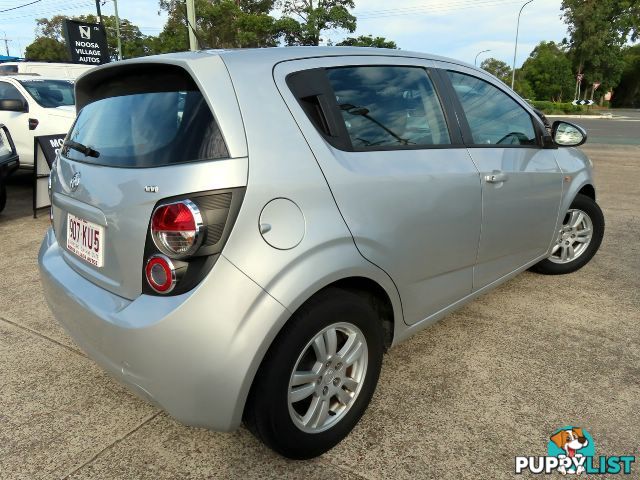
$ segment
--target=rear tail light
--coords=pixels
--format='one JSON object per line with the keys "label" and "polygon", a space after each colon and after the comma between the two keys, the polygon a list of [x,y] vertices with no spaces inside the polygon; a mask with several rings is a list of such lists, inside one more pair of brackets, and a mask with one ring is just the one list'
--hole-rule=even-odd
{"label": "rear tail light", "polygon": [[206,276],[216,262],[230,234],[244,197],[244,186],[227,189],[192,193],[182,197],[167,198],[157,203],[151,217],[144,251],[145,261],[142,266],[143,279],[142,292],[149,295],[179,295],[192,289]]}
{"label": "rear tail light", "polygon": [[173,203],[158,206],[153,213],[151,223],[151,235],[156,246],[161,252],[174,259],[184,258],[194,254],[202,241],[204,226],[201,213],[197,205],[190,200],[186,199]]}
{"label": "rear tail light", "polygon": [[176,282],[176,270],[171,260],[167,257],[160,254],[156,254],[149,258],[145,268],[145,272],[147,280],[150,286],[155,292],[165,294],[171,292],[175,286]]}

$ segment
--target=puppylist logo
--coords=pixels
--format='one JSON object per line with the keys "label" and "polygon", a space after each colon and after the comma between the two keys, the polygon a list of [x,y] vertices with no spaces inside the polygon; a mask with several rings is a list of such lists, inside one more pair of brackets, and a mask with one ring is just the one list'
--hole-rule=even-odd
{"label": "puppylist logo", "polygon": [[571,426],[566,426],[557,430],[551,435],[547,445],[547,456],[519,456],[515,458],[515,474],[521,474],[526,471],[535,474],[550,474],[556,471],[564,475],[569,474],[578,474],[599,475],[603,474],[612,475],[618,474],[631,475],[632,465],[635,461],[635,456],[628,455],[620,456],[595,456],[595,447],[592,436],[585,429]]}

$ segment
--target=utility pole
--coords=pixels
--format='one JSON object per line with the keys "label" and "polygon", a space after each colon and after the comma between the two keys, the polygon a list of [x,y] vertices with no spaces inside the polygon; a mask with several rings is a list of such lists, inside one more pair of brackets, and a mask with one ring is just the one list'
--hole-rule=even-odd
{"label": "utility pole", "polygon": [[115,14],[116,26],[117,44],[118,56],[118,60],[122,60],[122,49],[120,29],[120,21],[118,11],[118,5],[117,0],[113,0],[114,4]]}
{"label": "utility pole", "polygon": [[102,25],[102,20],[101,11],[100,0],[95,0],[97,13],[97,19],[99,24]]}
{"label": "utility pole", "polygon": [[6,33],[5,31],[4,34],[4,38],[3,40],[5,44],[6,54],[8,57],[10,56],[9,51],[8,43],[13,40],[7,38]]}
{"label": "utility pole", "polygon": [[195,32],[196,20],[195,11],[194,0],[186,0],[187,20],[188,26],[189,40],[190,50],[195,52],[198,48],[198,44],[197,39]]}

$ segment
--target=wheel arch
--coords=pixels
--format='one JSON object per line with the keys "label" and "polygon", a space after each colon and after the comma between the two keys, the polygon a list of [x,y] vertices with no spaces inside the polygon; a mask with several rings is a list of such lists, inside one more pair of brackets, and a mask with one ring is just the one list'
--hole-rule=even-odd
{"label": "wheel arch", "polygon": [[324,290],[331,288],[339,288],[358,293],[372,302],[375,309],[379,314],[382,325],[385,351],[392,345],[396,327],[403,323],[400,301],[397,290],[390,292],[378,281],[366,275],[358,274],[354,275],[348,275],[332,280],[314,288],[313,292],[302,301],[296,302],[297,308],[290,310],[291,314],[269,338],[265,340],[266,348],[260,350],[264,353],[258,353],[253,363],[255,367],[250,374],[250,381],[247,388],[239,399],[243,418],[252,389],[255,383],[255,379],[272,346],[289,321],[296,312]]}
{"label": "wheel arch", "polygon": [[367,300],[371,301],[381,321],[384,335],[384,342],[385,350],[389,348],[393,342],[395,322],[394,307],[388,292],[377,282],[367,277],[359,276],[351,276],[333,282],[327,285],[313,294],[307,301],[322,291],[328,288],[338,288],[357,293]]}
{"label": "wheel arch", "polygon": [[578,194],[582,194],[590,198],[595,201],[596,201],[596,194],[594,186],[591,184],[587,183],[581,187],[577,193]]}

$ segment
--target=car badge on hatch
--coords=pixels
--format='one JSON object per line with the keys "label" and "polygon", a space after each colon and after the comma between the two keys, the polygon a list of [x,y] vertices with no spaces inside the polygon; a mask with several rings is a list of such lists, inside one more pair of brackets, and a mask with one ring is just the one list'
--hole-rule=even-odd
{"label": "car badge on hatch", "polygon": [[71,191],[76,191],[78,187],[80,184],[80,172],[76,172],[72,177],[70,181],[69,186]]}

